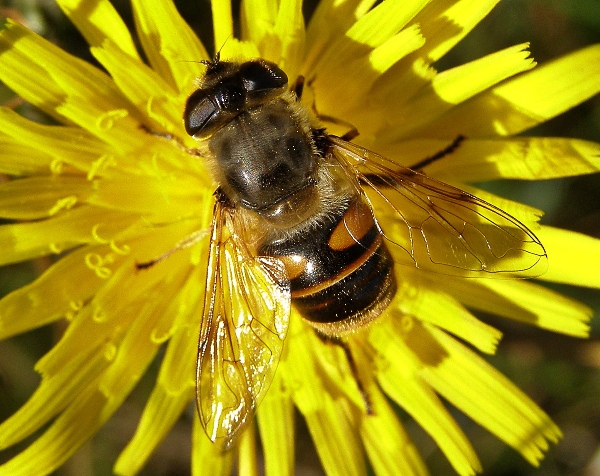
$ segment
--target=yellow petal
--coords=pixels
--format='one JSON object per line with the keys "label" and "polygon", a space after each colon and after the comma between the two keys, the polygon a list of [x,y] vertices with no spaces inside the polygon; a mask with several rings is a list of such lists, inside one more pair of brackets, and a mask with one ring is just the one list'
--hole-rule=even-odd
{"label": "yellow petal", "polygon": [[101,228],[104,237],[111,238],[117,232],[130,225],[133,221],[132,217],[127,215],[83,205],[63,212],[54,217],[42,221],[12,224],[0,226],[0,242],[3,243],[4,249],[0,257],[0,264],[5,264],[22,261],[51,254],[56,254],[81,244],[97,242],[93,231]]}
{"label": "yellow petal", "polygon": [[98,383],[99,389],[111,399],[119,396],[123,389],[131,387],[132,383],[138,381],[158,351],[160,343],[155,342],[152,338],[157,321],[164,319],[172,319],[173,316],[165,313],[171,301],[164,296],[176,296],[183,280],[181,272],[179,276],[166,275],[164,280],[147,288],[145,292],[156,296],[148,296],[145,302],[139,299],[130,301],[125,309],[120,309],[117,315],[113,316],[107,313],[106,319],[113,322],[125,313],[129,312],[134,315],[129,326],[124,330],[123,338],[118,340],[117,351],[114,359],[102,376]]}
{"label": "yellow petal", "polygon": [[286,72],[292,82],[297,77],[300,63],[304,53],[304,22],[302,12],[302,2],[297,0],[285,0],[279,3],[263,0],[250,0],[242,3],[241,21],[242,27],[242,39],[256,46],[261,57],[279,64]]}
{"label": "yellow petal", "polygon": [[48,378],[44,378],[34,393],[24,405],[14,414],[0,425],[0,447],[5,448],[19,442],[40,428],[68,406],[75,399],[82,389],[88,388],[108,365],[110,358],[112,345],[108,344],[103,350],[92,349],[77,355],[73,360],[64,366],[60,373]]}
{"label": "yellow petal", "polygon": [[[354,2],[342,2],[333,5],[330,12],[326,12],[327,1],[319,9],[309,28],[314,29],[323,21],[321,28],[327,29],[340,22],[338,10],[356,7],[356,12],[348,10],[345,14],[345,23],[353,20],[355,15],[359,17],[348,29],[344,34],[337,35],[335,41],[323,44],[323,36],[319,35],[320,45],[309,43],[308,51],[310,56],[303,66],[303,71],[310,72],[308,79],[319,76],[325,71],[334,69],[339,72],[344,70],[349,71],[346,67],[349,61],[366,56],[374,49],[396,36],[427,2],[423,1],[384,1],[368,11],[362,10],[365,5],[355,6]],[[309,37],[312,41],[316,41],[316,35],[309,30]],[[325,20],[324,16],[332,16]],[[412,29],[418,32],[418,27]],[[323,31],[323,35],[330,35]],[[337,79],[343,79],[342,75]]]}
{"label": "yellow petal", "polygon": [[[111,263],[107,263],[108,278],[106,283],[95,295],[91,301],[76,315],[59,342],[36,364],[36,370],[45,375],[52,375],[60,371],[61,367],[79,352],[92,347],[97,347],[110,340],[119,341],[135,320],[135,333],[144,336],[145,341],[140,339],[140,354],[148,352],[159,343],[155,338],[155,327],[161,326],[160,319],[172,320],[174,315],[157,314],[160,310],[164,311],[170,300],[165,299],[166,291],[172,292],[171,296],[176,296],[182,279],[186,277],[189,266],[189,250],[181,250],[163,261],[143,270],[137,270],[136,263],[145,262],[130,254],[125,261],[111,268]],[[132,250],[141,245],[145,247],[144,252],[151,253],[155,257],[160,256],[164,251],[156,251],[162,247],[166,247],[164,243],[156,244],[157,238],[156,234],[150,234],[132,244]],[[131,360],[136,363],[135,342],[126,340],[117,364],[127,366],[127,353],[131,353]],[[105,390],[109,394],[114,388],[118,392],[119,374],[118,370],[112,370],[104,382]],[[167,242],[172,239],[177,227],[165,227],[162,231],[166,236]],[[129,290],[124,296],[123,289]]]}
{"label": "yellow petal", "polygon": [[422,1],[387,1],[375,5],[373,8],[364,13],[347,31],[345,36],[339,40],[343,43],[332,48],[342,47],[338,50],[342,58],[354,56],[358,51],[354,49],[357,43],[361,45],[366,45],[373,48],[382,44],[391,38],[408,24],[423,7],[428,2]]}
{"label": "yellow petal", "polygon": [[[517,137],[502,139],[466,139],[450,154],[435,161],[423,169],[426,173],[442,181],[479,182],[501,179],[539,180],[587,174],[600,171],[600,144],[594,142],[575,139],[548,137]],[[390,158],[397,157],[409,166],[435,154],[449,146],[451,141],[439,139],[414,139],[383,146],[377,151]]]}
{"label": "yellow petal", "polygon": [[[39,149],[53,157],[49,165],[53,172],[60,173],[64,168],[64,163],[76,169],[87,172],[95,163],[99,165],[102,161],[101,157],[105,157],[104,162],[108,162],[108,147],[96,138],[79,128],[73,127],[42,125],[26,119],[8,108],[0,107],[0,128],[2,132],[12,137],[14,141],[28,147],[35,147],[39,150],[35,154],[40,154]],[[24,160],[17,155],[14,160]]]}
{"label": "yellow petal", "polygon": [[[383,88],[375,94],[385,114],[393,118],[393,127],[388,123],[384,124],[378,135],[378,141],[383,143],[392,142],[408,135],[441,137],[430,133],[428,124],[435,121],[452,108],[510,77],[533,68],[535,64],[529,56],[528,44],[521,44],[489,55],[438,74],[433,78],[431,84],[423,87],[414,97],[409,99],[399,91],[399,84],[393,89]],[[426,134],[418,131],[424,128],[428,130]]]}
{"label": "yellow petal", "polygon": [[98,256],[105,255],[106,261],[114,263],[118,258],[117,253],[109,253],[109,248],[105,246],[98,246],[79,249],[60,259],[33,282],[10,293],[0,301],[0,337],[6,338],[49,323],[65,316],[72,317],[96,291],[105,281],[90,267],[84,257],[94,252]]}
{"label": "yellow petal", "polygon": [[[439,286],[458,297],[466,305],[473,308],[519,321],[557,332],[580,337],[586,337],[589,333],[588,323],[592,313],[590,309],[580,303],[532,282],[519,280],[500,280],[483,279],[479,280],[448,280]],[[550,264],[553,258],[549,257]]]}
{"label": "yellow petal", "polygon": [[190,90],[193,81],[204,68],[197,62],[208,59],[207,53],[200,41],[185,21],[180,16],[171,0],[144,2],[140,0],[133,0],[132,5],[136,27],[143,49],[153,69],[168,83],[177,91],[184,90]]}
{"label": "yellow petal", "polygon": [[223,451],[209,439],[201,425],[200,418],[193,418],[192,443],[192,454],[191,458],[192,472],[192,476],[204,476],[208,475],[221,476],[230,476],[232,473],[232,468],[234,460],[234,451]]}
{"label": "yellow petal", "polygon": [[460,134],[470,137],[501,136],[517,134],[560,114],[600,92],[600,45],[593,45],[549,62],[527,73],[514,78],[458,106],[428,128],[429,133],[437,137],[454,138]]}
{"label": "yellow petal", "polygon": [[481,471],[481,466],[469,441],[460,428],[426,381],[420,375],[423,368],[440,364],[446,356],[446,352],[433,335],[416,320],[407,316],[399,316],[389,311],[385,319],[371,325],[369,340],[378,353],[377,372],[377,380],[385,393],[412,416],[434,440],[457,472],[462,475],[472,474],[476,471]]}
{"label": "yellow petal", "polygon": [[500,0],[437,0],[429,3],[413,21],[421,25],[423,35],[427,38],[427,42],[423,50],[419,52],[419,56],[426,57],[429,63],[437,61],[471,31],[495,6]]}
{"label": "yellow petal", "polygon": [[217,51],[221,51],[219,49],[224,47],[227,41],[234,36],[233,19],[232,15],[231,0],[211,0],[211,6],[214,34],[214,49]]}
{"label": "yellow petal", "polygon": [[294,452],[295,444],[294,405],[288,391],[285,389],[282,372],[277,372],[269,389],[258,409],[257,416],[258,424],[265,461],[265,474],[280,475],[294,475]]}
{"label": "yellow petal", "polygon": [[220,52],[221,52],[220,58],[224,60],[239,61],[247,60],[261,57],[261,54],[256,44],[248,41],[240,41],[234,38],[226,41],[223,46]]}
{"label": "yellow petal", "polygon": [[305,36],[305,31],[304,18],[302,12],[303,1],[299,0],[285,0],[280,3],[280,7],[277,19],[274,28],[274,33],[281,43],[278,61],[277,61],[290,77],[295,78],[298,76],[301,62],[304,56]]}
{"label": "yellow petal", "polygon": [[135,58],[139,58],[135,45],[130,32],[127,26],[120,17],[111,3],[107,0],[98,0],[92,3],[85,0],[58,0],[57,3],[69,18],[69,20],[75,24],[90,46],[100,46],[106,39],[110,39],[114,44],[118,45],[123,52]]}
{"label": "yellow petal", "polygon": [[173,180],[168,180],[163,177],[148,177],[141,175],[114,177],[107,180],[99,180],[95,182],[95,191],[89,195],[86,200],[90,204],[131,213],[154,215],[153,222],[171,222],[191,214],[195,214],[200,207],[208,206],[211,202],[208,186],[202,195],[198,189],[198,179],[192,176],[180,176],[177,181]]}
{"label": "yellow petal", "polygon": [[356,430],[344,405],[345,399],[335,399],[330,392],[328,382],[323,381],[323,370],[319,368],[319,362],[332,350],[317,338],[315,334],[294,314],[290,320],[290,327],[287,340],[289,344],[287,357],[280,363],[279,370],[285,376],[286,386],[291,389],[293,400],[305,419],[322,464],[328,475],[360,475],[365,473],[365,465],[361,444]]}
{"label": "yellow petal", "polygon": [[271,33],[272,28],[276,20],[278,12],[278,6],[277,2],[265,0],[248,0],[242,7],[242,39],[250,41],[260,46],[264,37]]}
{"label": "yellow petal", "polygon": [[600,171],[600,144],[589,141],[574,139],[535,137],[524,137],[505,140],[474,141],[465,141],[465,149],[455,156],[454,176],[458,178],[464,174],[468,176],[462,180],[471,181],[485,181],[501,178],[535,180],[565,177],[594,173]]}
{"label": "yellow petal", "polygon": [[[422,46],[426,40],[421,34],[417,25],[403,30],[382,44],[372,49],[367,49],[359,55],[349,57],[344,63],[327,63],[312,83],[315,89],[318,101],[317,108],[320,112],[337,117],[348,117],[349,121],[353,118],[350,112],[353,107],[364,107],[364,97],[369,94],[372,86],[379,77],[401,58]],[[379,119],[379,123],[384,119]]]}
{"label": "yellow petal", "polygon": [[[555,332],[559,332],[580,337],[587,337],[589,333],[588,323],[592,316],[592,310],[574,300],[527,281],[520,281],[512,284],[506,281],[498,281],[494,283],[485,281],[485,286],[493,289],[498,295],[517,303],[520,313],[508,316]],[[550,256],[548,261],[553,262]]]}
{"label": "yellow petal", "polygon": [[363,56],[392,38],[405,27],[423,6],[425,2],[409,2],[387,1],[377,5],[357,20],[339,40],[335,45],[331,45],[328,56],[324,56],[320,63],[313,68],[316,75],[320,68],[328,66],[328,62],[332,60],[338,65],[348,59]]}
{"label": "yellow petal", "polygon": [[256,434],[254,425],[250,425],[245,429],[240,438],[237,449],[238,451],[238,469],[240,475],[255,476],[259,476],[258,467]]}
{"label": "yellow petal", "polygon": [[[108,76],[87,62],[68,54],[56,46],[17,23],[7,20],[7,28],[0,33],[0,79],[20,96],[54,117],[57,117],[58,107],[67,100],[84,102],[86,106],[92,105],[105,111],[128,108],[128,104],[122,97]],[[77,122],[78,118],[69,116],[62,110],[62,122],[66,119]]]}
{"label": "yellow petal", "polygon": [[[163,359],[157,382],[165,388],[168,393],[180,393],[188,387],[195,385],[197,349],[197,341],[200,330],[201,318],[198,312],[202,305],[200,300],[204,299],[208,257],[208,236],[203,240],[190,247],[188,273],[185,281],[166,313],[173,318],[160,320],[155,327],[152,340],[158,343],[170,342]],[[182,359],[182,355],[189,355],[188,360]]]}
{"label": "yellow petal", "polygon": [[[297,396],[293,396],[301,412],[313,412],[319,409],[321,405],[320,396],[320,392],[327,392],[321,378],[317,377],[314,360],[312,354],[305,351],[304,345],[319,345],[315,337],[310,335],[310,331],[302,321],[299,315],[292,313],[290,320],[290,325],[286,341],[287,350],[280,363],[277,371],[285,375],[286,384],[292,392],[300,392]],[[317,378],[311,386],[304,387],[305,374],[307,375],[306,380],[310,381],[313,376]]]}
{"label": "yellow petal", "polygon": [[362,440],[369,458],[369,461],[377,475],[401,476],[425,476],[429,474],[416,446],[401,425],[396,414],[377,385],[370,385],[366,390],[374,413],[362,419],[362,425],[360,429]]}
{"label": "yellow petal", "polygon": [[52,161],[52,156],[45,152],[34,147],[30,147],[25,145],[20,142],[9,137],[0,137],[0,173],[16,176],[29,176],[49,173]]}
{"label": "yellow petal", "polygon": [[[371,51],[368,56],[373,69],[380,75],[387,71],[395,64],[406,55],[420,48],[426,43],[426,39],[422,35],[418,25],[413,25],[402,30]],[[369,88],[373,85],[374,81],[369,84]],[[368,91],[367,86],[363,90]],[[362,79],[357,77],[357,80]]]}
{"label": "yellow petal", "polygon": [[74,403],[59,416],[46,431],[27,448],[9,461],[0,466],[0,476],[28,476],[41,473],[40,469],[47,474],[59,467],[79,449],[84,442],[96,433],[99,429],[118,408],[126,394],[120,399],[111,401],[99,392],[92,388],[79,393]]}
{"label": "yellow petal", "polygon": [[146,124],[150,129],[154,130],[160,127],[168,132],[181,132],[182,122],[182,110],[185,99],[180,92],[175,90],[165,81],[152,70],[140,61],[121,51],[117,45],[109,41],[105,41],[101,47],[92,48],[92,53],[108,71],[117,85],[123,93],[137,108],[140,113],[149,117],[153,121]]}
{"label": "yellow petal", "polygon": [[5,22],[5,27],[0,33],[0,78],[4,84],[29,102],[41,108],[53,117],[59,119],[53,108],[63,100],[64,93],[54,82],[42,64],[29,60],[23,52],[27,50],[15,42],[17,38],[24,35],[31,35],[35,42],[36,37],[26,29],[9,19]]}
{"label": "yellow petal", "polygon": [[166,393],[163,388],[156,386],[148,400],[134,436],[119,456],[114,467],[114,473],[121,475],[132,475],[137,474],[169,431],[181,416],[188,406],[194,395],[193,387],[187,392],[176,395]]}
{"label": "yellow petal", "polygon": [[[69,365],[76,356],[88,352],[93,349],[99,352],[106,342],[119,340],[125,329],[115,325],[109,325],[94,318],[93,308],[88,305],[80,311],[70,324],[58,343],[36,363],[35,369],[45,378],[51,378],[62,373],[62,369]],[[134,315],[122,312],[121,316],[124,327],[130,324]],[[116,345],[112,344],[113,359],[116,352]],[[131,304],[127,302],[122,305]]]}
{"label": "yellow petal", "polygon": [[[139,133],[141,121],[135,115],[136,111],[129,103],[127,107],[112,109],[110,104],[79,96],[68,96],[55,110],[63,116],[67,117],[95,136],[108,143],[113,149],[113,154],[118,154],[127,157],[130,161],[132,155],[137,156],[142,151],[147,152],[144,148],[146,142],[144,135]],[[115,93],[115,96],[120,96],[120,93]]]}
{"label": "yellow petal", "polygon": [[561,435],[560,431],[547,415],[505,377],[465,347],[439,330],[431,328],[431,332],[440,346],[444,349],[446,356],[436,366],[426,366],[422,374],[424,379],[438,392],[464,413],[521,453],[530,463],[536,466],[543,457],[543,452],[548,450],[548,442],[557,442]]}
{"label": "yellow petal", "polygon": [[[480,198],[498,208],[520,221],[536,233],[540,229],[539,221],[544,214],[542,210],[519,202],[517,202],[489,192],[477,187],[459,183],[451,182],[455,186]],[[545,262],[544,266],[540,267],[540,274],[545,271]],[[537,277],[539,274],[533,274],[532,277]]]}
{"label": "yellow petal", "polygon": [[[186,393],[195,388],[196,358],[197,360],[197,340],[199,332],[200,321],[195,325],[190,325],[181,328],[170,338],[165,355],[161,364],[156,386],[162,388],[164,393],[168,395],[178,395]],[[194,312],[188,312],[186,321],[190,321],[190,313],[194,316]],[[190,284],[194,280],[189,280]],[[196,283],[196,287],[201,288]]]}
{"label": "yellow petal", "polygon": [[[368,135],[376,126],[356,122],[357,117],[350,112],[354,109],[364,110],[364,96],[371,96],[370,89],[378,78],[402,58],[421,47],[425,40],[421,33],[418,25],[402,29],[423,6],[424,2],[409,2],[387,1],[381,3],[365,14],[342,35],[328,45],[323,45],[323,54],[316,56],[314,48],[310,52],[311,56],[303,66],[308,82],[314,87],[319,113],[345,119],[358,127],[361,133]],[[381,113],[372,118],[378,124],[382,123]],[[312,60],[317,64],[311,65]]]}
{"label": "yellow petal", "polygon": [[[116,346],[112,362],[93,385],[93,389],[98,386],[106,401],[105,408],[96,410],[107,418],[120,404],[139,379],[156,354],[159,346],[151,340],[156,320],[163,318],[165,309],[171,303],[158,292],[158,288],[171,296],[176,294],[171,287],[179,288],[182,273],[177,273],[177,279],[167,273],[164,280],[154,278],[145,289],[147,293],[143,299],[136,298],[135,293],[129,293],[129,301],[122,302],[122,306],[112,306],[101,321],[90,313],[82,312],[69,328],[59,343],[38,364],[38,369],[47,379],[52,379],[54,375],[62,377],[64,373],[80,356],[85,354],[84,349],[94,351],[98,345],[102,346],[108,337],[118,341],[119,327],[114,325],[117,318],[125,327],[125,336]],[[51,437],[58,439],[54,433],[54,429],[64,431],[68,435],[76,432],[71,427],[72,433],[65,430],[62,425],[70,425],[76,429],[81,425],[85,426],[81,431],[96,431],[105,420],[97,415],[90,426],[85,420],[73,421],[79,411],[77,399],[58,417],[53,426],[27,450],[22,455]],[[83,347],[80,352],[74,351],[72,337]],[[91,333],[81,332],[87,328],[76,323],[80,322],[92,326]],[[65,438],[74,448],[85,440],[81,439],[75,443]],[[108,315],[109,311],[117,312],[117,316]],[[10,463],[19,461],[20,455]],[[138,276],[137,282],[144,281]],[[133,323],[127,326],[127,320]],[[103,326],[105,332],[99,332]],[[120,279],[118,284],[125,284]],[[94,412],[93,407],[87,411]]]}
{"label": "yellow petal", "polygon": [[543,226],[537,233],[547,250],[549,257],[549,270],[540,278],[549,281],[593,288],[600,288],[600,274],[597,269],[600,262],[600,240],[583,234],[551,227]]}
{"label": "yellow petal", "polygon": [[[411,272],[411,278],[402,280],[399,274],[398,279],[398,290],[391,305],[399,309],[402,313],[418,317],[421,321],[428,322],[444,329],[470,343],[482,351],[488,353],[494,353],[502,333],[494,328],[480,321],[468,311],[451,294],[439,291],[437,284],[421,278],[418,273]],[[402,266],[398,271],[402,276],[408,278],[405,274],[406,270]]]}
{"label": "yellow petal", "polygon": [[[196,362],[198,326],[187,326],[179,329],[170,340],[162,362],[156,384],[145,407],[139,424],[134,436],[120,456],[115,466],[115,472],[119,474],[135,474],[150,456],[156,447],[162,440],[194,397],[195,382],[194,378]],[[174,308],[180,307],[180,302],[173,306],[163,314],[175,316]],[[189,279],[188,283],[193,282],[196,288],[200,288],[196,279]],[[189,312],[188,308],[187,320],[189,321]],[[174,300],[179,301],[180,295]]]}
{"label": "yellow petal", "polygon": [[[489,13],[499,0],[480,1],[476,0],[437,0],[428,3],[412,20],[412,24],[417,25],[426,41],[424,45],[416,51],[402,59],[383,76],[370,96],[371,100],[378,98],[378,107],[369,107],[370,111],[378,110],[380,115],[388,118],[388,122],[381,122],[374,113],[357,120],[362,114],[360,108],[346,119],[354,119],[353,124],[359,128],[362,136],[369,136],[374,133],[373,123],[377,125],[377,130],[395,131],[397,118],[402,117],[397,109],[422,90],[429,91],[431,87],[431,81],[436,78],[436,70],[430,65],[439,59],[457,43]],[[443,101],[433,99],[436,108],[448,107]],[[416,110],[416,114],[427,113],[427,110]],[[409,119],[415,114],[415,110],[410,110]],[[477,75],[468,79],[473,80]]]}
{"label": "yellow petal", "polygon": [[[305,420],[322,464],[327,475],[342,476],[351,474],[359,476],[366,474],[364,458],[362,446],[355,428],[351,425],[343,409],[342,401],[334,401],[327,392],[322,395],[321,409],[315,412],[304,414]],[[306,385],[311,385],[307,380]],[[297,406],[300,401],[296,400]]]}
{"label": "yellow petal", "polygon": [[49,217],[55,215],[61,211],[70,209],[80,202],[85,200],[85,196],[91,191],[92,184],[83,177],[29,177],[0,184],[0,216],[4,218],[23,220],[31,220]]}
{"label": "yellow petal", "polygon": [[[336,40],[340,38],[353,23],[369,11],[375,2],[372,0],[347,0],[342,2],[331,0],[323,0],[318,3],[316,8],[311,17],[307,27],[306,38],[306,54],[301,72],[309,79],[314,70],[315,65]],[[404,2],[405,5],[410,2]]]}

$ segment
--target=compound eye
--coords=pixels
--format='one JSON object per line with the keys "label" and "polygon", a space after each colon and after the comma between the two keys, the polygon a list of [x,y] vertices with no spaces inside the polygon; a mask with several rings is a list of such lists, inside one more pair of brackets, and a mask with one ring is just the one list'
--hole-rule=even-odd
{"label": "compound eye", "polygon": [[190,95],[187,101],[183,116],[185,128],[187,133],[195,138],[206,137],[225,125],[234,117],[243,110],[245,103],[245,91],[240,87],[235,88],[235,84],[230,84],[226,82],[208,90],[199,89]]}
{"label": "compound eye", "polygon": [[279,91],[287,85],[288,79],[286,73],[273,63],[262,60],[257,61],[250,61],[241,65],[240,70],[240,74],[243,80],[244,86],[249,95],[254,97],[261,96],[267,96],[273,92]]}
{"label": "compound eye", "polygon": [[190,95],[186,103],[183,117],[184,121],[184,125],[187,133],[192,136],[201,135],[205,133],[211,122],[218,113],[218,109],[214,103],[209,98],[204,90],[199,89]]}

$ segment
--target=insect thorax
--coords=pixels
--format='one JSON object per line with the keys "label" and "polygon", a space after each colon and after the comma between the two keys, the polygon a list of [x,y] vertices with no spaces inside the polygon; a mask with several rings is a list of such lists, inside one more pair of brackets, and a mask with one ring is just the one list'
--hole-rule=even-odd
{"label": "insect thorax", "polygon": [[209,140],[209,147],[216,160],[220,173],[223,190],[233,202],[267,217],[276,215],[278,208],[285,207],[287,201],[296,199],[300,206],[305,203],[316,183],[315,177],[318,159],[309,129],[297,115],[293,114],[292,107],[288,102],[282,99],[276,99],[266,104],[243,112],[213,134]]}

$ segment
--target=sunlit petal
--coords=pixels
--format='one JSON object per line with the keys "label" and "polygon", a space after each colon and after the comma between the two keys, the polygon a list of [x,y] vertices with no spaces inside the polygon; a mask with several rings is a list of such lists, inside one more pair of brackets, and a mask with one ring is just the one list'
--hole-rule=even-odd
{"label": "sunlit petal", "polygon": [[430,132],[437,137],[455,138],[459,133],[469,137],[482,137],[505,136],[519,133],[556,116],[595,95],[600,91],[600,84],[597,79],[600,73],[600,45],[593,45],[549,62],[527,73],[514,78],[458,106],[430,126]]}
{"label": "sunlit petal", "polygon": [[168,83],[177,90],[191,91],[193,79],[200,73],[199,61],[208,59],[208,55],[204,47],[198,38],[177,12],[173,3],[169,0],[148,3],[135,0],[132,4],[136,28],[145,53],[153,69]]}
{"label": "sunlit petal", "polygon": [[107,0],[99,0],[92,3],[81,0],[57,0],[58,4],[91,46],[99,46],[103,44],[105,40],[109,39],[115,44],[119,46],[120,50],[134,58],[138,58],[138,54],[131,34],[125,23],[118,14],[112,4]]}

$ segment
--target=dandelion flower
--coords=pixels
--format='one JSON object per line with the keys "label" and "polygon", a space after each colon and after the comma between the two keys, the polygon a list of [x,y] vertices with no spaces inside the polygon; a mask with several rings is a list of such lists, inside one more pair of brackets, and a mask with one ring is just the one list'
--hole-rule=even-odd
{"label": "dandelion flower", "polygon": [[[36,123],[5,107],[0,108],[0,172],[15,178],[0,185],[0,216],[10,222],[0,226],[1,264],[55,255],[57,260],[38,278],[0,300],[0,334],[4,339],[61,320],[67,328],[55,346],[35,364],[42,382],[27,402],[0,426],[0,447],[7,448],[37,433],[30,445],[0,467],[0,475],[47,474],[61,465],[115,413],[157,355],[163,353],[157,378],[136,432],[114,465],[116,474],[136,474],[195,397],[195,368],[215,186],[203,162],[185,150],[199,145],[185,133],[181,117],[184,105],[211,57],[169,0],[131,1],[138,43],[108,1],[60,0],[58,4],[82,33],[101,69],[70,55],[11,20],[0,33],[0,79],[18,95],[57,121],[54,125]],[[467,137],[452,153],[424,166],[425,174],[467,190],[511,214],[536,233],[549,254],[549,268],[542,280],[594,287],[600,286],[596,264],[600,259],[600,242],[589,237],[538,224],[541,211],[479,190],[468,183],[499,179],[537,180],[598,172],[600,145],[582,140],[525,136],[519,134],[597,94],[600,89],[600,46],[591,46],[537,68],[524,43],[439,73],[432,66],[475,26],[498,2],[461,0],[359,2],[322,0],[305,28],[301,1],[244,1],[240,10],[241,35],[236,37],[231,4],[226,0],[213,0],[214,44],[224,59],[263,58],[277,64],[292,78],[305,76],[304,104],[317,111],[330,131],[353,125],[360,133],[355,142],[410,167],[444,149],[459,136]],[[342,347],[324,342],[293,310],[281,362],[257,411],[257,426],[249,425],[232,450],[224,452],[210,442],[196,418],[192,438],[193,474],[229,474],[236,458],[240,473],[256,471],[258,438],[262,441],[267,474],[292,474],[294,466],[294,406],[302,413],[326,474],[364,474],[368,465],[378,474],[426,474],[425,465],[392,406],[397,404],[431,436],[459,475],[482,471],[476,452],[449,411],[447,401],[536,465],[561,432],[546,414],[476,353],[493,353],[502,334],[469,311],[480,310],[574,336],[586,336],[590,309],[535,282],[488,279],[452,279],[405,266],[397,267],[398,289],[390,307],[371,325],[347,338],[353,360],[349,360]],[[142,272],[138,265],[155,259],[192,236],[198,239]],[[372,412],[367,411],[360,385],[368,397]]]}

